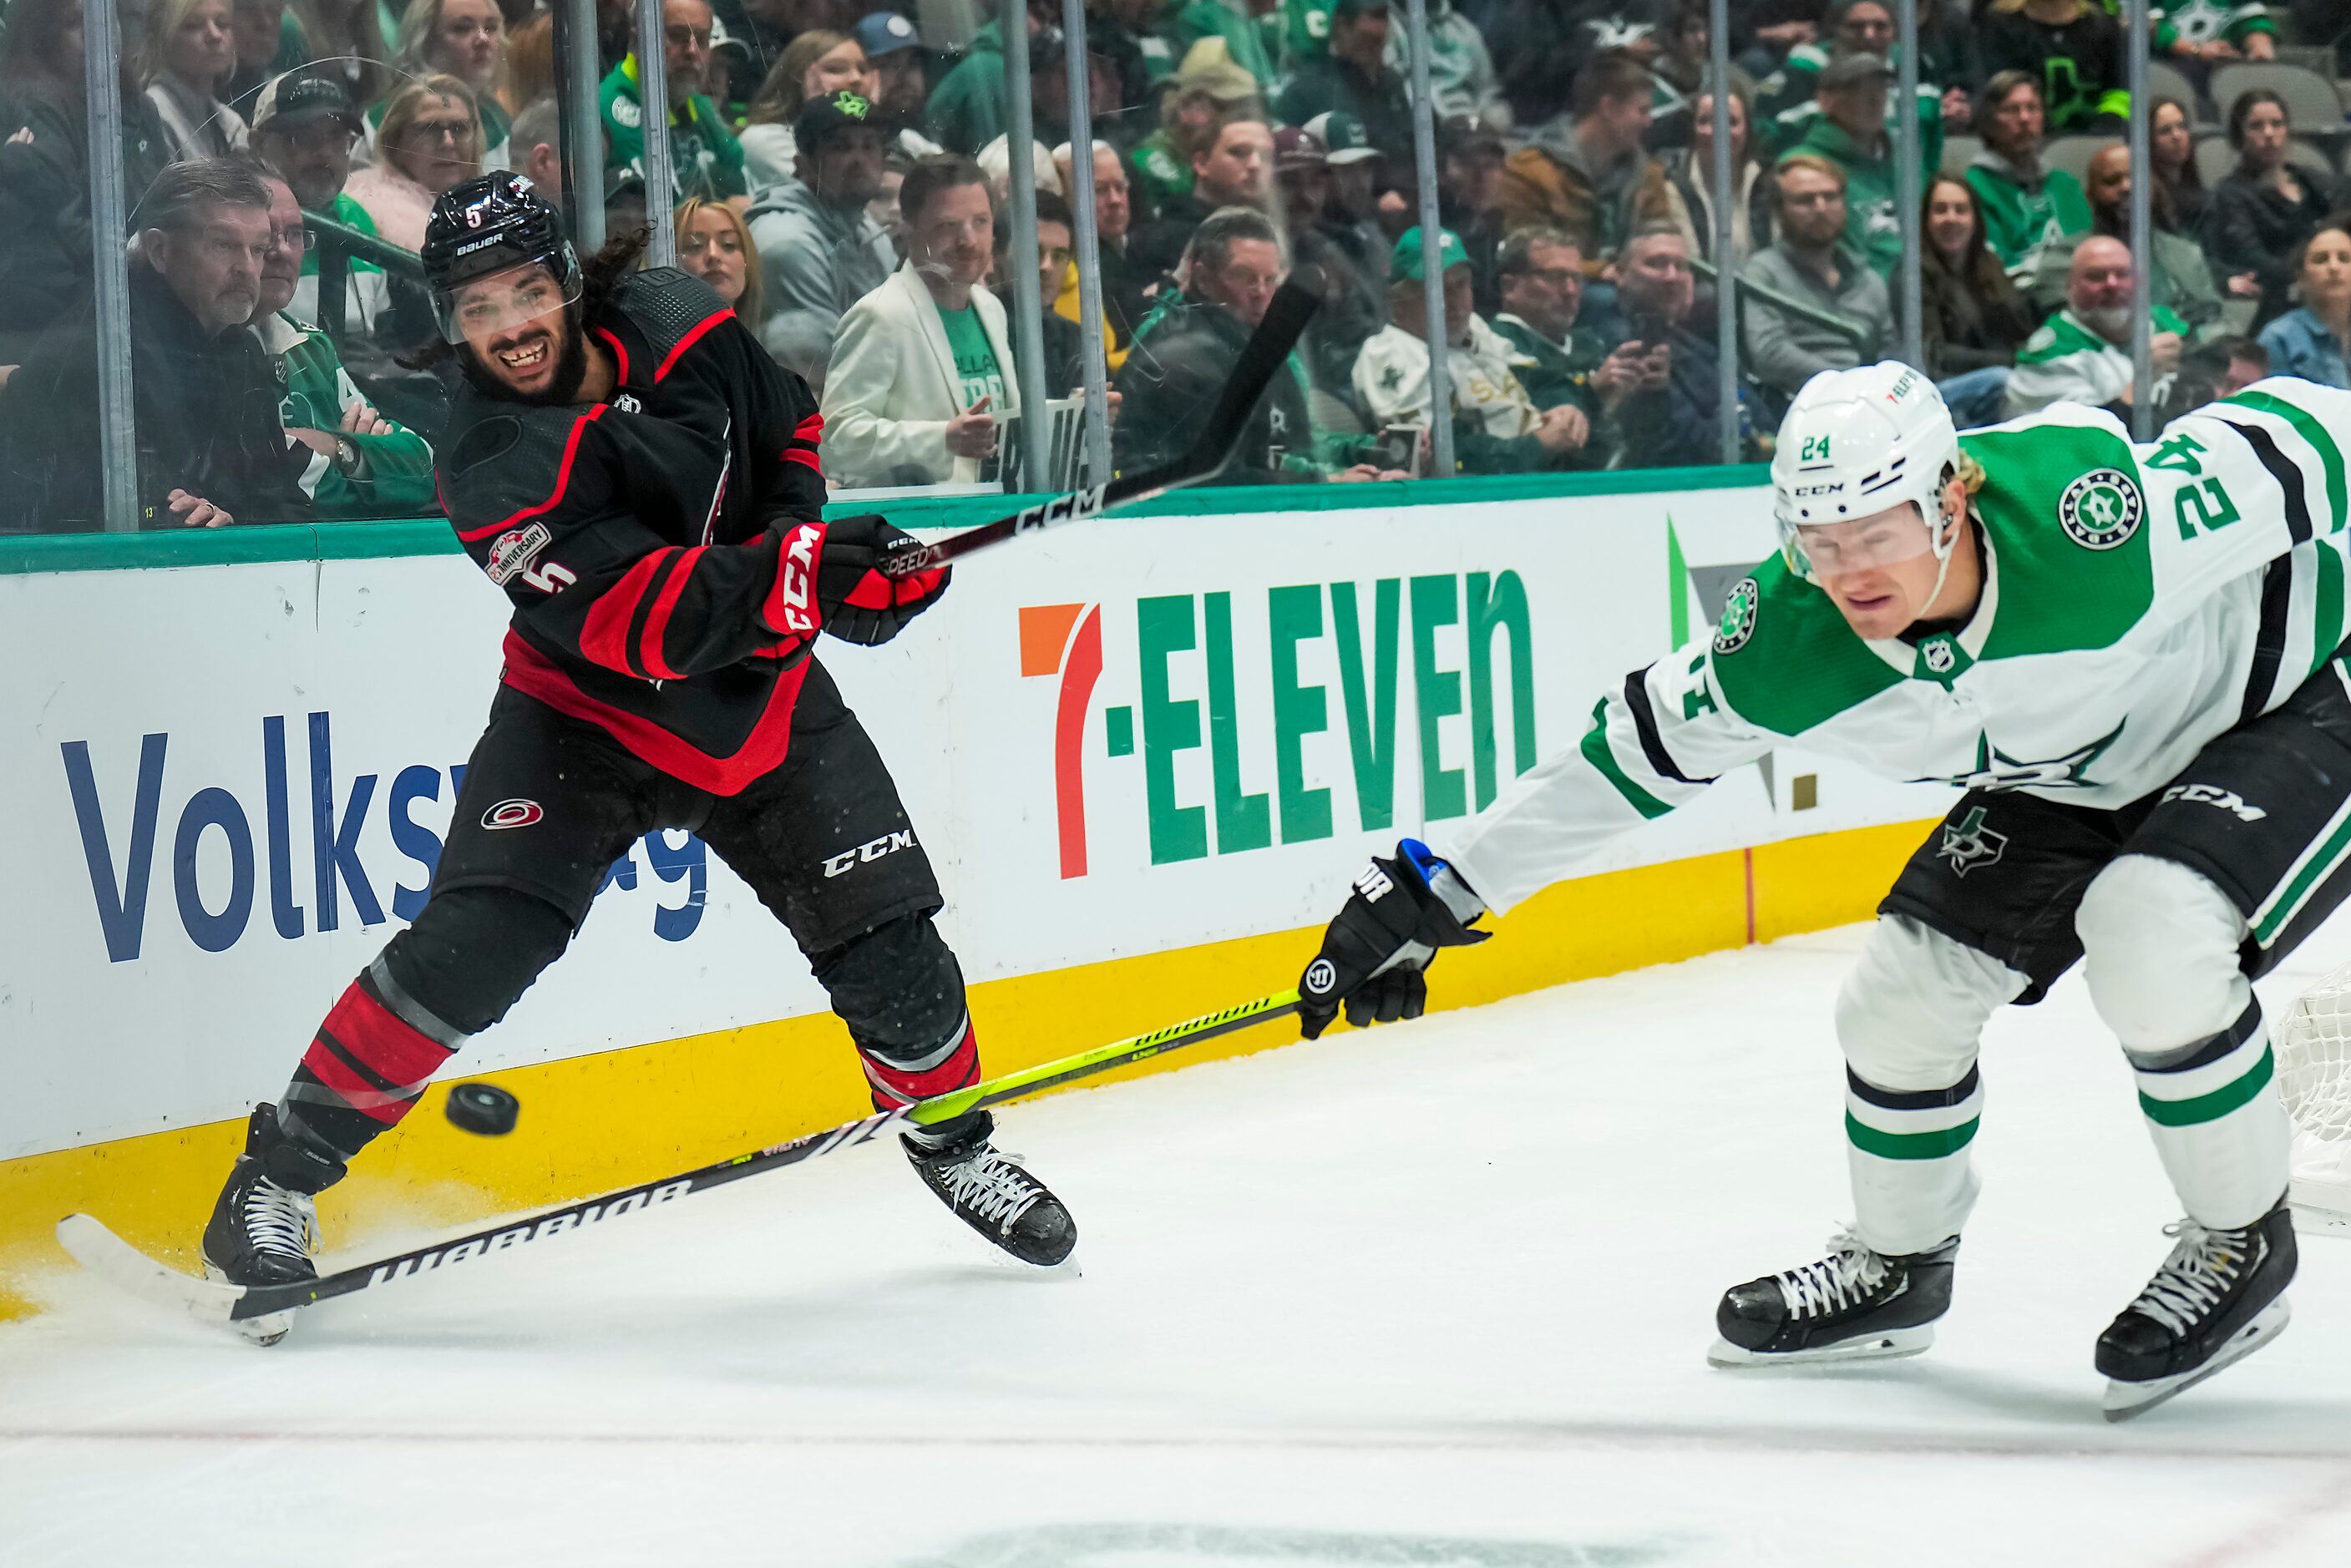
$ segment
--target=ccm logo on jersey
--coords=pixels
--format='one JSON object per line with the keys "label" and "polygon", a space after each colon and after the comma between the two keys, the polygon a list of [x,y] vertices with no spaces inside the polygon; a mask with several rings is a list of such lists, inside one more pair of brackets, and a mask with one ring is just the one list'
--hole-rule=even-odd
{"label": "ccm logo on jersey", "polygon": [[2199,784],[2171,785],[2162,794],[2161,802],[2166,804],[2176,801],[2208,805],[2228,811],[2241,821],[2248,824],[2265,820],[2267,814],[2265,809],[2249,805],[2235,792]]}
{"label": "ccm logo on jersey", "polygon": [[556,594],[577,581],[575,574],[559,564],[551,562],[543,566],[537,566],[537,556],[551,541],[551,535],[545,524],[534,523],[498,535],[488,551],[484,569],[494,584],[502,587],[518,576],[524,583],[546,594]]}
{"label": "ccm logo on jersey", "polygon": [[794,527],[785,537],[778,570],[778,597],[783,607],[781,631],[790,635],[812,637],[820,628],[812,602],[811,579],[816,568],[816,556],[824,536],[823,524],[803,523]]}
{"label": "ccm logo on jersey", "polygon": [[481,820],[481,825],[485,829],[496,830],[525,827],[538,823],[543,819],[545,811],[538,802],[523,798],[511,798],[496,804],[487,810]]}
{"label": "ccm logo on jersey", "polygon": [[915,843],[914,832],[908,829],[893,831],[850,850],[828,857],[823,861],[824,875],[828,879],[845,874],[858,865],[877,860],[897,851],[914,847]]}

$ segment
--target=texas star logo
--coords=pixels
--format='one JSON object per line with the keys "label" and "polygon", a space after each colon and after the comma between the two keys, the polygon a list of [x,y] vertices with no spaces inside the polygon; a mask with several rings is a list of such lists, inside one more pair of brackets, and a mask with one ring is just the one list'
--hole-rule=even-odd
{"label": "texas star logo", "polygon": [[2085,548],[2099,551],[2112,549],[2126,542],[2137,532],[2145,510],[2138,487],[2126,474],[2111,468],[2101,468],[2080,475],[2064,491],[2058,504],[2058,521],[2068,536]]}
{"label": "texas star logo", "polygon": [[2008,836],[1985,828],[1986,808],[1976,805],[1956,825],[1946,825],[1936,854],[1948,859],[1955,875],[1964,877],[1972,868],[1996,863],[2003,857]]}
{"label": "texas star logo", "polygon": [[1747,576],[1734,585],[1727,597],[1721,618],[1713,640],[1713,648],[1716,654],[1726,655],[1735,652],[1750,640],[1756,622],[1761,589],[1754,576]]}

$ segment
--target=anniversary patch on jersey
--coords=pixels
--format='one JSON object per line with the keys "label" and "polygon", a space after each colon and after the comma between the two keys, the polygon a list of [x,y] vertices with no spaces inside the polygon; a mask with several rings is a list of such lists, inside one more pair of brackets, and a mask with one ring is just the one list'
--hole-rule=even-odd
{"label": "anniversary patch on jersey", "polygon": [[535,522],[523,527],[510,530],[499,535],[490,546],[485,569],[493,583],[502,587],[518,574],[528,571],[534,565],[538,555],[551,541],[551,532],[542,524]]}
{"label": "anniversary patch on jersey", "polygon": [[1750,639],[1755,627],[1760,599],[1760,588],[1755,577],[1750,576],[1740,580],[1730,590],[1712,644],[1716,654],[1727,655],[1736,651]]}
{"label": "anniversary patch on jersey", "polygon": [[2058,506],[2058,521],[2067,535],[2085,548],[2100,551],[2115,548],[2129,540],[2139,529],[2145,507],[2138,487],[2129,476],[2114,468],[2099,468],[2079,475],[2063,493]]}

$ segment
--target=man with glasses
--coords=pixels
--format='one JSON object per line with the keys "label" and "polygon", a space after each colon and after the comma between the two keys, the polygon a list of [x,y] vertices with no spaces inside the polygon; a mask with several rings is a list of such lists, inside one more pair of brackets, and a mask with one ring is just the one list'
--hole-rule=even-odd
{"label": "man with glasses", "polygon": [[[246,162],[192,159],[169,166],[147,193],[129,275],[131,325],[130,347],[139,454],[134,495],[141,527],[310,521],[313,509],[298,481],[308,453],[289,444],[278,415],[279,392],[273,366],[246,327],[262,300],[261,275],[274,245],[269,193],[261,175]],[[48,340],[13,373],[0,395],[0,531],[70,531],[100,526],[103,503],[95,328],[88,325]]]}
{"label": "man with glasses", "polygon": [[[1597,433],[1602,410],[1591,378],[1608,352],[1599,335],[1579,323],[1584,277],[1582,254],[1572,239],[1556,230],[1524,229],[1507,236],[1498,255],[1500,308],[1489,325],[1510,349],[1510,366],[1540,410],[1569,403],[1582,410]],[[1586,446],[1586,465],[1604,467],[1605,452]]]}
{"label": "man with glasses", "polygon": [[[373,238],[378,230],[369,212],[344,189],[351,172],[353,148],[362,123],[344,84],[328,76],[296,70],[271,79],[256,99],[252,125],[252,151],[289,186],[299,207]],[[386,275],[376,264],[354,258],[349,266],[344,322],[346,340],[372,334],[379,317],[391,306]],[[319,258],[315,246],[303,254],[292,308],[305,321],[319,322]]]}
{"label": "man with glasses", "polygon": [[[671,190],[664,210],[691,196],[732,201],[740,208],[749,203],[742,148],[703,88],[709,74],[714,20],[706,0],[664,0],[665,82],[669,106]],[[637,57],[632,53],[605,77],[599,92],[608,144],[607,169],[630,171],[643,180],[643,114]]]}
{"label": "man with glasses", "polygon": [[367,400],[346,370],[329,336],[288,312],[309,238],[292,190],[283,178],[266,175],[270,198],[271,249],[261,269],[259,300],[250,325],[254,335],[275,363],[283,389],[278,414],[288,437],[309,451],[299,482],[322,517],[418,517],[437,512],[432,480],[433,451],[423,438],[384,416]]}

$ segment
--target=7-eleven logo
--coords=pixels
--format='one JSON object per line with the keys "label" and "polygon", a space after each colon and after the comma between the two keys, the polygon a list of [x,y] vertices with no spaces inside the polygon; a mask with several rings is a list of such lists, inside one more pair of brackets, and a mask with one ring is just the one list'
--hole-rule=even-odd
{"label": "7-eleven logo", "polygon": [[1082,759],[1082,750],[1088,707],[1103,663],[1099,603],[1022,607],[1019,611],[1020,673],[1024,677],[1057,675],[1061,678],[1054,730],[1053,760],[1061,878],[1084,877],[1088,870]]}

